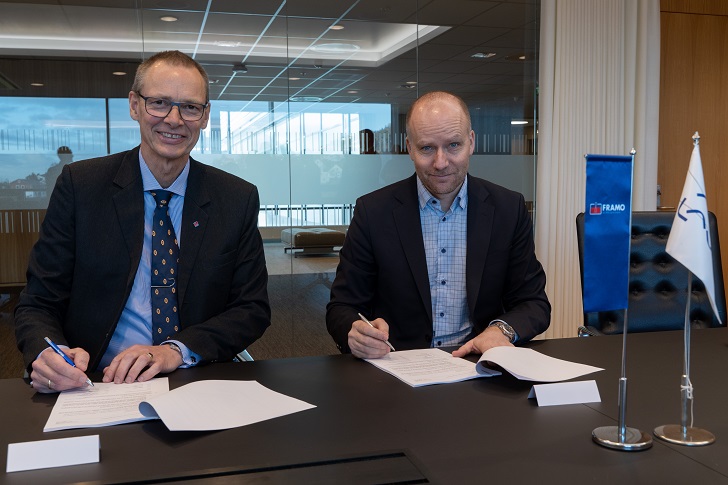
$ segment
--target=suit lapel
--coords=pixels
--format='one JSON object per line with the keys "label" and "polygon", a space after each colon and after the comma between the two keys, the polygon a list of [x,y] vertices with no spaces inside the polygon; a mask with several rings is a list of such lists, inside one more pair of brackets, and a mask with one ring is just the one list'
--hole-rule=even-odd
{"label": "suit lapel", "polygon": [[129,274],[127,278],[127,288],[131,288],[141,257],[144,235],[144,211],[143,184],[139,164],[138,147],[125,154],[113,183],[119,190],[113,196],[113,203],[129,256],[131,262]]}
{"label": "suit lapel", "polygon": [[494,206],[486,201],[490,194],[483,185],[477,183],[477,180],[468,175],[468,200],[467,233],[466,278],[466,289],[469,311],[473,316],[480,288],[481,276],[483,272],[493,230],[494,212]]}
{"label": "suit lapel", "polygon": [[184,300],[187,287],[203,241],[209,216],[204,207],[210,203],[210,199],[205,182],[205,166],[190,158],[190,168],[184,202],[182,221],[179,271],[178,290],[178,300],[181,307]]}
{"label": "suit lapel", "polygon": [[403,184],[401,190],[395,194],[395,206],[393,213],[396,227],[404,253],[413,276],[418,290],[428,315],[430,322],[432,321],[432,308],[427,265],[419,213],[419,205],[416,186],[416,175],[412,175],[407,184]]}

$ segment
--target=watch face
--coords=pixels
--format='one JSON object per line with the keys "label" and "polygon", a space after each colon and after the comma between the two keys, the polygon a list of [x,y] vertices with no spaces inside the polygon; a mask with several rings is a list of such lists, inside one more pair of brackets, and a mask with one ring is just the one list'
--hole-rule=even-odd
{"label": "watch face", "polygon": [[493,325],[498,327],[505,336],[512,342],[515,336],[515,332],[511,329],[505,324],[501,322],[497,322],[493,324]]}

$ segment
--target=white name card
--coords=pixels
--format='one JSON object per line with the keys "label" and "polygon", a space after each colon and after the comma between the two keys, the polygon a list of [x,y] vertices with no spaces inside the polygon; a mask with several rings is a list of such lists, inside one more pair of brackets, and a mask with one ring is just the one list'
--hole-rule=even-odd
{"label": "white name card", "polygon": [[100,450],[100,444],[99,435],[87,436],[8,444],[7,462],[6,473],[12,472],[66,466],[99,462]]}
{"label": "white name card", "polygon": [[536,398],[539,406],[548,406],[570,404],[577,404],[595,402],[600,402],[601,400],[597,385],[595,380],[568,382],[545,384],[534,385],[527,398]]}

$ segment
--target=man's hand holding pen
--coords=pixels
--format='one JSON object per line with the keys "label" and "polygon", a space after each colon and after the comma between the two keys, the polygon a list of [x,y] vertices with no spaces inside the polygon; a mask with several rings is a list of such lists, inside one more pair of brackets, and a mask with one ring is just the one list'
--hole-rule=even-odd
{"label": "man's hand holding pen", "polygon": [[394,349],[389,342],[389,327],[386,321],[380,318],[370,321],[360,314],[359,315],[361,319],[353,322],[352,327],[348,334],[348,343],[353,355],[360,358],[379,358],[384,356]]}
{"label": "man's hand holding pen", "polygon": [[75,364],[71,365],[60,355],[50,347],[41,353],[32,365],[31,380],[31,386],[37,391],[43,393],[59,392],[70,389],[89,386],[89,379],[85,373],[89,362],[89,354],[82,348],[64,349],[63,353]]}

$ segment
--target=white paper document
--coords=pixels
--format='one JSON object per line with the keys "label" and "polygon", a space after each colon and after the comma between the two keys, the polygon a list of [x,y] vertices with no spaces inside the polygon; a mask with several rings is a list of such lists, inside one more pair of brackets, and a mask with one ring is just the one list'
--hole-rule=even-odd
{"label": "white paper document", "polygon": [[149,418],[160,418],[170,431],[194,431],[227,429],[246,425],[317,407],[316,406],[271,390],[255,381],[212,380],[194,382],[175,389],[167,393],[147,400],[139,405],[140,411]]}
{"label": "white paper document", "polygon": [[594,372],[604,370],[600,368],[550,357],[528,348],[512,347],[501,346],[492,348],[486,351],[480,358],[477,365],[479,369],[487,369],[485,362],[491,362],[498,365],[520,380],[544,382],[556,382],[571,379]]}
{"label": "white paper document", "polygon": [[98,435],[87,436],[18,443],[12,443],[8,445],[6,473],[12,472],[66,466],[99,462],[100,444]]}
{"label": "white paper document", "polygon": [[88,387],[66,391],[60,393],[44,428],[44,432],[78,428],[99,427],[108,426],[150,419],[139,412],[139,403],[169,391],[168,378],[156,378],[146,382],[138,382],[129,384],[95,383],[94,387]]}
{"label": "white paper document", "polygon": [[254,381],[214,380],[194,382],[169,391],[168,379],[164,377],[130,384],[96,383],[94,387],[61,392],[43,431],[54,431],[66,429],[108,426],[144,420],[161,419],[171,431],[213,430],[226,429],[245,425],[317,407],[300,400],[275,392]]}
{"label": "white paper document", "polygon": [[462,358],[454,357],[449,353],[439,349],[430,348],[391,352],[384,357],[376,359],[364,359],[368,362],[414,387],[457,382],[480,377],[500,375],[500,371],[484,368],[480,373],[473,363]]}
{"label": "white paper document", "polygon": [[565,382],[546,384],[538,384],[533,386],[528,398],[536,398],[539,406],[546,406],[588,403],[601,401],[596,381],[592,380],[586,381]]}

